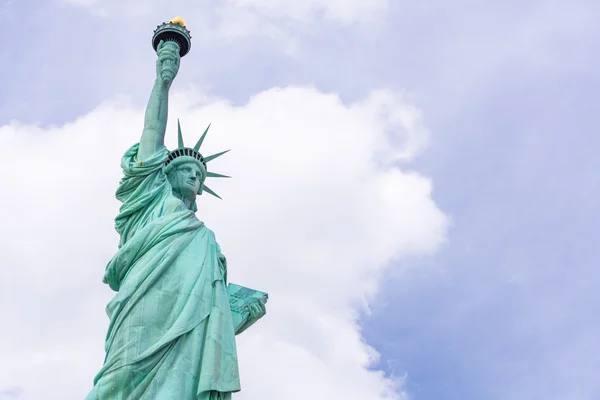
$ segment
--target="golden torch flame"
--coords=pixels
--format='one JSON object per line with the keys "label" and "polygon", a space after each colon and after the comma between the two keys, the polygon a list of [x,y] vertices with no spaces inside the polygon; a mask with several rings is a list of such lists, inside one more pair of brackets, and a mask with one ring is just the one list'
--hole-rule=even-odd
{"label": "golden torch flame", "polygon": [[168,23],[177,24],[182,25],[180,26],[185,27],[185,22],[183,18],[180,17],[176,17],[168,21]]}

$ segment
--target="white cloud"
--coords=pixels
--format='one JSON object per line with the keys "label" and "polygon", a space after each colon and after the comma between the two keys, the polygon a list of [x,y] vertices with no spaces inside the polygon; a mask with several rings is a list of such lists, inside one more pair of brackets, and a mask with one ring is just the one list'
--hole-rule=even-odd
{"label": "white cloud", "polygon": [[108,17],[113,17],[117,16],[128,17],[152,14],[154,6],[150,2],[146,2],[142,0],[61,0],[63,3],[82,8],[97,16]]}
{"label": "white cloud", "polygon": [[292,52],[295,45],[295,37],[298,32],[309,31],[312,24],[325,21],[345,26],[353,26],[370,27],[363,32],[367,34],[383,22],[389,5],[389,0],[227,0],[216,3],[207,1],[189,0],[178,1],[176,6],[162,1],[120,0],[61,0],[64,3],[83,8],[96,15],[118,19],[145,18],[152,18],[153,23],[158,23],[177,15],[184,16],[196,40],[229,40],[250,35],[270,39],[284,46],[286,50]]}
{"label": "white cloud", "polygon": [[309,20],[315,18],[320,14],[327,18],[341,23],[348,24],[354,23],[382,13],[388,7],[388,0],[228,0],[228,3],[236,7],[251,9],[273,18],[289,18],[295,20]]}
{"label": "white cloud", "polygon": [[[308,21],[321,16],[345,24],[355,23],[373,16],[379,15],[387,9],[389,0],[224,0],[221,6],[229,10],[243,9],[255,12],[269,17],[284,18],[300,21]],[[135,0],[61,0],[65,3],[85,8],[93,12],[108,15],[127,14],[128,16],[134,14],[143,14],[160,10],[166,10],[187,9],[193,7],[205,13],[210,6],[210,2],[186,1],[179,1],[176,7],[168,6],[163,2],[158,2]]]}
{"label": "white cloud", "polygon": [[[209,121],[213,123],[204,151],[208,154],[232,147],[233,151],[213,162],[215,171],[233,175],[233,180],[214,181],[211,185],[225,199],[200,198],[198,216],[214,230],[229,261],[229,279],[234,282],[270,292],[267,317],[238,338],[243,390],[235,399],[400,399],[406,397],[399,381],[370,368],[379,355],[362,340],[356,314],[376,295],[379,276],[394,258],[433,252],[445,238],[447,220],[431,199],[431,182],[420,174],[394,169],[389,162],[399,157],[408,161],[422,150],[427,139],[417,112],[394,93],[376,92],[360,103],[345,105],[337,96],[299,87],[269,90],[256,95],[245,106],[235,107],[223,99],[207,98],[192,90],[175,94],[171,100],[168,146],[174,146],[176,118],[180,118],[185,139],[193,143]],[[105,265],[116,249],[117,237],[112,227],[118,204],[113,195],[120,176],[119,163],[123,151],[140,137],[144,113],[122,99],[108,102],[70,124],[58,127],[25,126],[15,123],[0,128],[0,154],[6,165],[0,172],[4,195],[0,201],[1,239],[3,246],[3,267],[0,271],[0,310],[4,327],[0,332],[0,387],[22,392],[23,399],[74,399],[84,397],[103,360],[103,342],[108,322],[103,310],[112,293],[101,281]]]}

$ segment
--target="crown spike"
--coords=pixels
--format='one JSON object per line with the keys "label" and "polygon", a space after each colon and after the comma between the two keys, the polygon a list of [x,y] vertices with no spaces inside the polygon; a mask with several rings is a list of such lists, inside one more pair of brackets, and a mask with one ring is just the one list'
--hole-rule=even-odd
{"label": "crown spike", "polygon": [[211,125],[210,122],[209,124],[200,138],[197,143],[194,147],[194,150],[199,151],[200,148],[204,140]]}
{"label": "crown spike", "polygon": [[231,178],[231,176],[224,175],[212,172],[207,172],[206,175],[207,177],[222,178]]}
{"label": "crown spike", "polygon": [[208,187],[205,185],[203,185],[203,190],[212,195],[222,200],[222,198]]}
{"label": "crown spike", "polygon": [[184,144],[181,130],[180,123],[179,119],[177,120],[178,124],[178,147],[180,148],[184,148]]}
{"label": "crown spike", "polygon": [[208,163],[210,161],[230,151],[231,150],[227,150],[205,157],[204,156],[204,161]]}

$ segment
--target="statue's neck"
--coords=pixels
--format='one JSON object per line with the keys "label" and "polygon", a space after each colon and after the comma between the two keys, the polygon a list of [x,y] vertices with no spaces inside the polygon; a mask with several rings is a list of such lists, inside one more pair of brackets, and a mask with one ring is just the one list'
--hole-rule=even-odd
{"label": "statue's neck", "polygon": [[185,204],[186,208],[190,209],[191,210],[195,199],[191,199],[191,200],[174,190],[172,190],[172,194],[177,198],[179,199]]}

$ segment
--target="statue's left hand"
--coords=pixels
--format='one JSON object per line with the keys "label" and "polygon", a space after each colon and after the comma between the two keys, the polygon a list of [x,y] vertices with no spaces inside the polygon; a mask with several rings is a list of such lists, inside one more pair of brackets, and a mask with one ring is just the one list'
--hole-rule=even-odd
{"label": "statue's left hand", "polygon": [[256,299],[258,300],[252,303],[249,307],[250,315],[250,319],[254,322],[258,320],[263,317],[266,313],[266,308],[265,303],[261,300]]}

